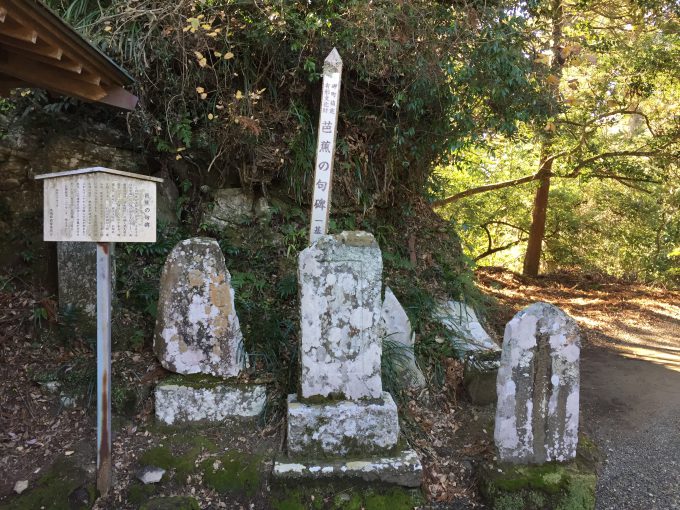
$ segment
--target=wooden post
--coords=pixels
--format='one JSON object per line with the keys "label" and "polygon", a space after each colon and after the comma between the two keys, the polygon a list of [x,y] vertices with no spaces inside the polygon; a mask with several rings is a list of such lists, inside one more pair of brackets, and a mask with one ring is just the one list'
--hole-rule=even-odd
{"label": "wooden post", "polygon": [[322,89],[322,97],[319,121],[313,192],[309,240],[310,244],[327,233],[328,220],[331,201],[331,190],[333,170],[333,164],[336,140],[342,68],[342,61],[335,47],[325,59]]}

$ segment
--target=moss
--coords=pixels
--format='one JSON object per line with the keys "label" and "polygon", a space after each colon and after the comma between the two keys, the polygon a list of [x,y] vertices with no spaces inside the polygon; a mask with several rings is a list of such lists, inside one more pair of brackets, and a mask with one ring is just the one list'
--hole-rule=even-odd
{"label": "moss", "polygon": [[304,487],[293,489],[286,489],[280,498],[272,497],[271,506],[276,510],[320,510],[324,509],[333,510],[410,510],[424,503],[421,492],[394,487],[380,490],[353,486],[339,492],[331,483],[308,486],[305,483]]}
{"label": "moss", "polygon": [[411,510],[419,503],[412,493],[403,489],[395,488],[383,494],[377,493],[367,493],[364,497],[364,508],[374,510]]}
{"label": "moss", "polygon": [[226,380],[213,376],[199,373],[197,374],[182,375],[178,374],[172,375],[164,379],[158,383],[159,386],[168,385],[176,385],[185,386],[193,388],[211,388],[225,384]]}
{"label": "moss", "polygon": [[168,447],[162,447],[154,447],[146,451],[140,456],[138,460],[141,465],[146,465],[158,467],[168,470],[174,469],[176,465],[177,460],[176,458]]}
{"label": "moss", "polygon": [[5,504],[0,506],[1,510],[31,510],[43,508],[53,510],[82,510],[91,508],[95,498],[95,491],[86,472],[67,459],[61,459],[54,464],[28,491]]}
{"label": "moss", "polygon": [[188,476],[197,470],[196,464],[196,460],[202,452],[213,452],[217,450],[217,446],[210,440],[202,436],[185,434],[177,434],[169,438],[168,442],[178,450],[184,450],[184,453],[174,453],[170,447],[162,446],[152,448],[141,455],[138,460],[140,465],[149,465],[159,467],[168,470],[173,470],[175,475],[175,479],[182,483],[186,483]]}
{"label": "moss", "polygon": [[229,452],[218,458],[209,458],[202,462],[200,466],[204,473],[203,477],[205,484],[220,493],[233,492],[242,492],[249,496],[253,496],[260,484],[260,457],[240,452]]}
{"label": "moss", "polygon": [[129,487],[127,497],[127,501],[135,505],[140,505],[156,494],[157,490],[156,486],[151,484],[147,485],[135,483]]}
{"label": "moss", "polygon": [[517,509],[536,510],[546,508],[561,510],[586,510],[593,509],[595,504],[595,490],[597,479],[595,465],[578,460],[563,464],[551,463],[539,466],[524,466],[490,465],[480,469],[480,485],[483,495],[492,508],[499,510],[512,510]]}
{"label": "moss", "polygon": [[140,510],[201,510],[197,500],[191,497],[177,496],[169,497],[155,498],[151,500],[146,504],[140,507]]}

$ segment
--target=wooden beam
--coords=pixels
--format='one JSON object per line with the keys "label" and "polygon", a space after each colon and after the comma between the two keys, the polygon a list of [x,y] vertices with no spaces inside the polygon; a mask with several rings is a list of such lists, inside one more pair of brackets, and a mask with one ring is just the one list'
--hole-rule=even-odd
{"label": "wooden beam", "polygon": [[7,12],[6,8],[2,7],[0,7],[0,23],[4,23],[6,18]]}
{"label": "wooden beam", "polygon": [[83,80],[98,84],[84,77],[83,68],[82,64],[64,56],[60,59],[57,59],[37,53],[21,48],[10,45],[0,43],[3,47],[3,50],[9,53],[12,53],[32,61],[38,62],[71,72],[79,75],[83,75]]}
{"label": "wooden beam", "polygon": [[46,89],[92,101],[98,101],[107,96],[107,92],[99,86],[82,81],[77,74],[22,58],[14,54],[7,52],[0,56],[0,73],[25,81],[33,86]]}
{"label": "wooden beam", "polygon": [[2,46],[14,48],[39,55],[56,60],[60,60],[63,55],[63,51],[58,47],[52,46],[39,39],[34,43],[23,41],[0,34],[0,46]]}
{"label": "wooden beam", "polygon": [[134,110],[139,98],[123,88],[118,86],[112,87],[105,87],[107,94],[104,98],[100,99],[99,102],[115,106],[123,109]]}
{"label": "wooden beam", "polygon": [[29,26],[25,26],[13,21],[10,17],[6,17],[4,21],[0,25],[0,34],[4,35],[11,38],[31,43],[35,43],[37,41],[38,35],[37,31]]}

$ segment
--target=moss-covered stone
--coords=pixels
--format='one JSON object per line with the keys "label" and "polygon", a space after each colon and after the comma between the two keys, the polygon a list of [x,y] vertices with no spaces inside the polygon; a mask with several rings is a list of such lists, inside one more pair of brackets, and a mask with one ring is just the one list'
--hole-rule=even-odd
{"label": "moss-covered stone", "polygon": [[91,508],[95,498],[95,492],[93,482],[84,470],[77,466],[68,459],[61,459],[54,464],[36,483],[31,485],[25,493],[0,506],[0,510],[33,510],[42,508],[52,510],[83,510]]}
{"label": "moss-covered stone", "polygon": [[595,508],[595,491],[597,480],[596,466],[597,454],[594,444],[586,438],[582,438],[583,445],[579,445],[579,453],[574,461],[567,463],[549,463],[537,466],[497,464],[497,463],[486,464],[479,469],[480,485],[482,494],[491,508],[495,510],[542,510],[546,509],[563,510],[590,510]]}
{"label": "moss-covered stone", "polygon": [[251,497],[256,492],[260,484],[260,464],[262,459],[258,456],[237,452],[229,452],[217,458],[210,458],[203,461],[200,466],[202,471],[205,484],[220,493],[235,492],[242,492]]}
{"label": "moss-covered stone", "polygon": [[151,500],[146,504],[140,507],[140,510],[201,510],[197,500],[191,497],[175,496],[173,497],[169,497],[155,498]]}

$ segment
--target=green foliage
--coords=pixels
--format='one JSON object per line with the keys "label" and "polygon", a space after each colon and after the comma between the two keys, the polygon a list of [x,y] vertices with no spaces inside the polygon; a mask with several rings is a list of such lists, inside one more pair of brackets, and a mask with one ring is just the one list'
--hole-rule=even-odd
{"label": "green foliage", "polygon": [[184,2],[177,4],[147,0],[131,11],[126,1],[50,0],[51,5],[136,76],[140,106],[130,119],[131,131],[144,145],[211,168],[223,176],[238,173],[244,185],[267,184],[281,178],[299,202],[309,194],[314,156],[320,80],[324,58],[335,45],[343,59],[344,75],[341,96],[335,201],[367,209],[376,204],[387,204],[402,183],[419,192],[431,170],[430,163],[449,147],[457,147],[496,131],[512,133],[518,121],[541,116],[543,100],[531,70],[531,55],[525,17],[508,2],[461,4],[424,0],[409,2],[366,2],[361,0],[314,2]]}
{"label": "green foliage", "polygon": [[[602,8],[586,0],[573,9],[566,5],[568,24],[561,15],[554,18],[550,2],[536,2],[529,7],[523,41],[533,48],[534,58],[530,82],[552,99],[536,105],[542,113],[523,119],[514,135],[506,129],[504,136],[487,136],[455,151],[430,180],[431,193],[436,196],[452,195],[492,183],[509,181],[537,173],[541,162],[550,157],[551,183],[543,261],[546,270],[573,266],[620,275],[670,283],[676,278],[677,263],[670,254],[680,240],[676,224],[680,209],[677,197],[679,128],[675,120],[680,112],[680,96],[674,63],[680,54],[679,18],[669,2],[642,3],[619,0]],[[534,182],[461,198],[447,207],[445,213],[460,234],[468,253],[482,263],[520,269],[532,218]],[[554,55],[549,34],[558,27],[561,34],[559,55]],[[484,63],[475,62],[474,68],[484,70]],[[523,47],[517,40],[511,47]]]}

